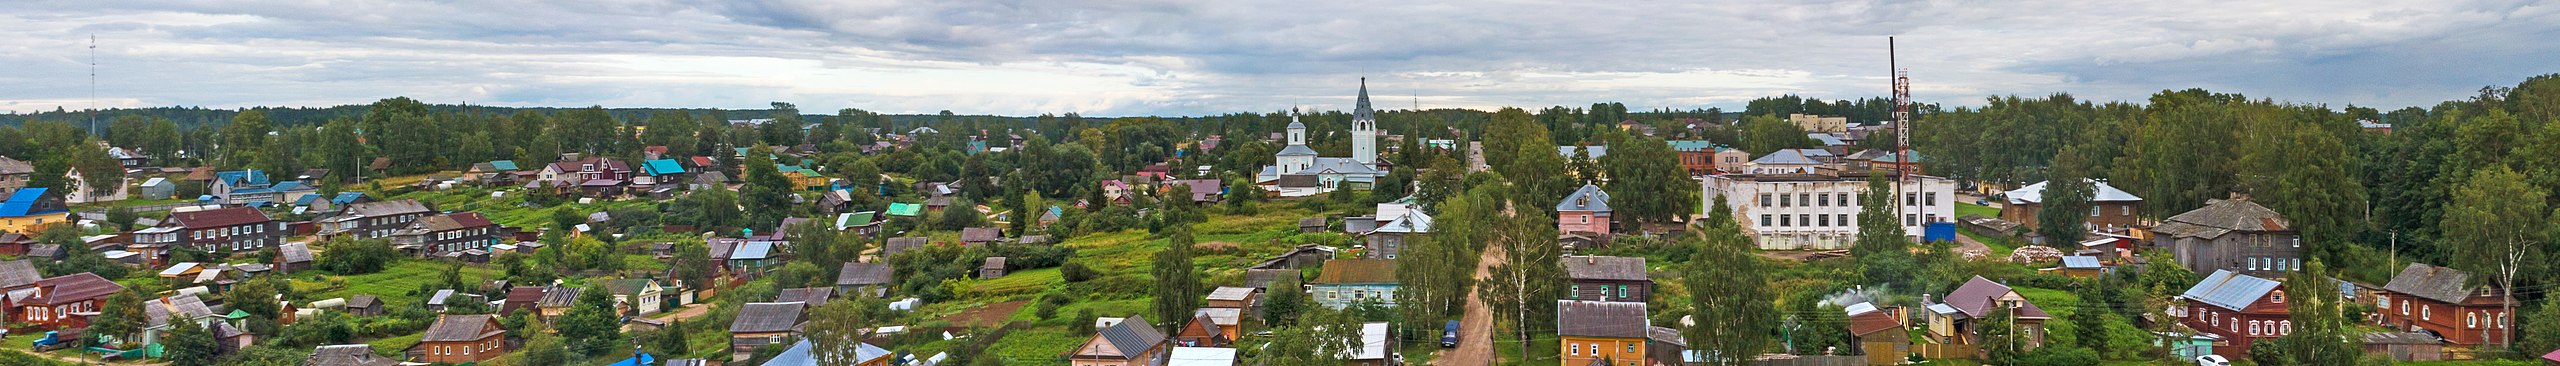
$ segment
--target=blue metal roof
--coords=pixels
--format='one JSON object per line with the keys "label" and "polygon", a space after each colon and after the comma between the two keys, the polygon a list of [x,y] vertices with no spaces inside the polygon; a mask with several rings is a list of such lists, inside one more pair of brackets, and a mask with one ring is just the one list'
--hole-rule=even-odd
{"label": "blue metal roof", "polygon": [[670,159],[654,159],[645,161],[643,166],[647,174],[652,175],[657,175],[680,174],[686,173],[681,163],[676,160]]}
{"label": "blue metal roof", "polygon": [[42,212],[34,212],[34,204],[49,190],[46,188],[22,188],[13,193],[6,201],[0,201],[0,217],[11,217],[58,212],[50,210]]}
{"label": "blue metal roof", "polygon": [[491,166],[497,170],[506,171],[513,171],[519,169],[516,163],[511,160],[496,160],[490,162]]}
{"label": "blue metal roof", "polygon": [[742,244],[733,250],[730,259],[763,259],[768,258],[773,248],[775,243],[770,241],[750,241]]}
{"label": "blue metal roof", "polygon": [[264,185],[269,183],[269,176],[264,172],[256,170],[238,170],[236,171],[224,171],[215,173],[217,181],[237,186],[242,185]]}
{"label": "blue metal roof", "polygon": [[2098,269],[2102,267],[2097,257],[2093,256],[2065,256],[2060,258],[2061,262],[2063,268],[2072,269]]}
{"label": "blue metal roof", "polygon": [[2181,295],[2184,298],[2227,309],[2243,309],[2279,286],[2279,282],[2224,270],[2218,270]]}
{"label": "blue metal roof", "polygon": [[315,193],[313,194],[306,194],[296,197],[293,204],[297,206],[307,206],[319,202],[323,196]]}
{"label": "blue metal roof", "polygon": [[1560,201],[1556,207],[1557,211],[1611,211],[1608,203],[1609,197],[1607,193],[1595,185],[1586,184]]}
{"label": "blue metal roof", "polygon": [[351,204],[360,199],[364,198],[364,194],[361,192],[341,192],[331,199],[332,204]]}

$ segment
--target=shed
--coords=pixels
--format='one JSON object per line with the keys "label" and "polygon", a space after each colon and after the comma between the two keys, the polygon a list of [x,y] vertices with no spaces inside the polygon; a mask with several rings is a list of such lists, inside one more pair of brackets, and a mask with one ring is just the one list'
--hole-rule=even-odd
{"label": "shed", "polygon": [[2443,341],[2426,333],[2412,332],[2380,332],[2364,334],[2361,340],[2362,347],[2368,356],[2386,356],[2401,362],[2443,361]]}
{"label": "shed", "polygon": [[141,185],[143,198],[155,200],[167,199],[173,196],[176,188],[175,184],[166,178],[155,177],[147,180]]}
{"label": "shed", "polygon": [[1006,263],[1008,257],[987,257],[983,261],[979,271],[979,278],[984,279],[991,279],[1005,276],[1007,273]]}

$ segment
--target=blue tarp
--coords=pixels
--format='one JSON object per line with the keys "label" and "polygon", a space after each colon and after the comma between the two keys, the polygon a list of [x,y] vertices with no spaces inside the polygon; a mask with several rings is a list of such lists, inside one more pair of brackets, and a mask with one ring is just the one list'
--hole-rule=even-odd
{"label": "blue tarp", "polygon": [[625,359],[612,364],[609,366],[650,366],[656,364],[656,358],[652,355],[646,353],[642,353],[634,357]]}

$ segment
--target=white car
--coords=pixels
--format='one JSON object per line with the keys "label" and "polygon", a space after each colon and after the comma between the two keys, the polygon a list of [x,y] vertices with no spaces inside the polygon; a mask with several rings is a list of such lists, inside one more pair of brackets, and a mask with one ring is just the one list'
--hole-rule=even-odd
{"label": "white car", "polygon": [[2203,355],[2195,358],[2196,364],[2200,366],[2229,366],[2232,364],[2225,358],[2218,355]]}

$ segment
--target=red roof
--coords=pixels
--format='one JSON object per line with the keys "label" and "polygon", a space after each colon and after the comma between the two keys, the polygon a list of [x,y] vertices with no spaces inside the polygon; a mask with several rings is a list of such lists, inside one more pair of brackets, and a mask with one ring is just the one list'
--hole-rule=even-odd
{"label": "red roof", "polygon": [[711,157],[703,156],[697,156],[690,159],[697,167],[713,167],[716,163]]}
{"label": "red roof", "polygon": [[184,228],[195,229],[234,226],[245,224],[258,223],[270,221],[268,217],[261,212],[253,208],[243,207],[231,207],[218,209],[171,213],[171,219],[183,225]]}
{"label": "red roof", "polygon": [[37,282],[37,287],[42,288],[43,295],[29,300],[23,304],[44,306],[102,298],[124,290],[122,286],[92,273],[84,272],[44,279]]}

